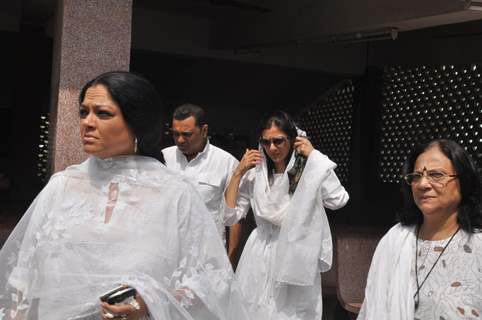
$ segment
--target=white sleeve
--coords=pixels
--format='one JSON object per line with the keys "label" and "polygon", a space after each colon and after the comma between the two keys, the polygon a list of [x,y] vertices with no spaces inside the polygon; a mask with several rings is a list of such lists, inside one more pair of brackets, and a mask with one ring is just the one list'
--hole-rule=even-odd
{"label": "white sleeve", "polygon": [[225,197],[223,197],[221,208],[224,212],[225,220],[225,225],[229,226],[234,224],[245,217],[250,208],[250,200],[252,196],[252,191],[254,183],[254,170],[250,170],[242,177],[240,184],[235,208],[231,208],[226,204]]}
{"label": "white sleeve", "polygon": [[334,171],[335,170],[330,170],[329,174],[323,181],[320,187],[321,191],[321,195],[323,206],[329,209],[334,210],[338,209],[344,206],[349,200],[349,196],[347,192],[340,182]]}

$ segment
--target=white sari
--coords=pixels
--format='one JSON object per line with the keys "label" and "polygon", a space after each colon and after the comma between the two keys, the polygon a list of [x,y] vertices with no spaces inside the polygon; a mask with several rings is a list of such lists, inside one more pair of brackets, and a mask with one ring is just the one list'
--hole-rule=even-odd
{"label": "white sari", "polygon": [[52,177],[47,185],[37,197],[16,227],[0,252],[0,320],[13,319],[100,319],[99,295],[120,283],[135,287],[147,304],[150,318],[162,320],[177,319],[246,319],[233,284],[233,273],[215,226],[198,194],[189,183],[152,158],[137,156],[122,156],[103,160],[92,157],[80,165],[72,166]]}

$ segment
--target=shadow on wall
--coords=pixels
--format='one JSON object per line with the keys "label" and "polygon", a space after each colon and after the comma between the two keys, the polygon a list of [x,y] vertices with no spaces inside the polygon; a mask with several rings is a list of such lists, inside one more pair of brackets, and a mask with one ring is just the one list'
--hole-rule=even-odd
{"label": "shadow on wall", "polygon": [[293,115],[312,103],[320,94],[338,80],[337,76],[315,71],[304,70],[253,63],[230,61],[208,58],[200,58],[134,50],[131,55],[131,71],[140,73],[153,82],[163,98],[166,105],[166,119],[169,123],[173,109],[182,103],[189,102],[201,105],[206,109],[211,133],[252,135],[260,120],[265,114],[281,107]]}

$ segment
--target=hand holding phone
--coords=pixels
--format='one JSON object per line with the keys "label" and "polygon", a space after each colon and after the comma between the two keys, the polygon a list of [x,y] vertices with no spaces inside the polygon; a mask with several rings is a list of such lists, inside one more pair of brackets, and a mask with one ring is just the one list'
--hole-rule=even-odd
{"label": "hand holding phone", "polygon": [[299,137],[299,136],[295,138],[294,147],[297,153],[305,157],[308,157],[312,150],[314,149],[311,143],[307,137]]}
{"label": "hand holding phone", "polygon": [[128,298],[132,296],[135,300],[137,292],[135,288],[130,287],[126,285],[120,285],[100,296],[100,300],[109,304],[114,304],[122,302]]}

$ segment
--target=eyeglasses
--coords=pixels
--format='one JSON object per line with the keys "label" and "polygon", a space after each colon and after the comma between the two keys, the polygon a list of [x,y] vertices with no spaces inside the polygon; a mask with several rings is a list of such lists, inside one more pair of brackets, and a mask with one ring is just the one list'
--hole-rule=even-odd
{"label": "eyeglasses", "polygon": [[454,174],[451,175],[441,171],[435,170],[428,170],[424,169],[423,172],[415,172],[405,175],[404,178],[407,184],[412,185],[420,183],[421,180],[424,175],[430,183],[435,184],[442,184],[445,179],[451,177],[455,177],[458,175]]}
{"label": "eyeglasses", "polygon": [[263,147],[267,147],[274,143],[275,146],[279,146],[282,145],[286,140],[287,142],[287,137],[276,137],[269,139],[261,138],[260,137],[259,142]]}

